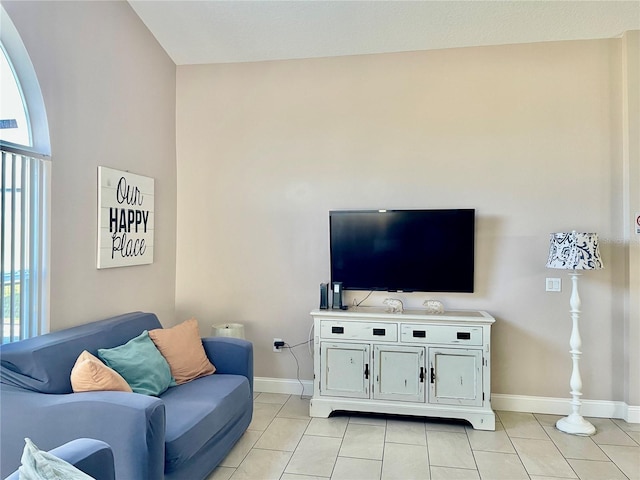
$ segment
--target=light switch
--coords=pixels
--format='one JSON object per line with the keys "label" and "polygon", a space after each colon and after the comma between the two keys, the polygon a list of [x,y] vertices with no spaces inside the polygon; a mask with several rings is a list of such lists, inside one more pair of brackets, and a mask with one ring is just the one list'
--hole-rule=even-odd
{"label": "light switch", "polygon": [[551,292],[560,292],[561,290],[561,279],[559,278],[546,278],[546,291]]}

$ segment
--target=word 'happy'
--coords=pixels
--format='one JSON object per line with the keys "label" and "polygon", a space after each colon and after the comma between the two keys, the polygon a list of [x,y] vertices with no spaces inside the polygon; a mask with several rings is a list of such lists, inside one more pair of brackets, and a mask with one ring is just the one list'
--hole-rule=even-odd
{"label": "word 'happy'", "polygon": [[147,224],[149,215],[149,211],[128,209],[120,209],[111,207],[109,210],[110,212],[110,232],[124,232],[131,233],[133,227],[136,234],[141,228],[145,234],[147,231]]}

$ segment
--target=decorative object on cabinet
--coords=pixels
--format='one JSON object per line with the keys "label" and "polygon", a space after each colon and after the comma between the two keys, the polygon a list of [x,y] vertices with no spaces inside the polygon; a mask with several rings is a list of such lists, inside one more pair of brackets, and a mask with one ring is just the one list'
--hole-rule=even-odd
{"label": "decorative object on cabinet", "polygon": [[572,400],[571,399],[572,412],[566,417],[560,419],[556,424],[557,428],[566,433],[578,435],[593,435],[596,431],[595,427],[580,415],[582,388],[582,382],[579,367],[582,343],[579,331],[580,300],[578,292],[578,279],[581,274],[576,270],[587,270],[602,269],[603,265],[598,246],[598,234],[573,231],[569,233],[552,233],[550,237],[550,248],[548,261],[546,267],[551,268],[572,270],[569,274],[572,281],[572,291],[570,299],[570,310],[572,321],[572,328],[570,340],[570,351],[573,365],[570,381]]}
{"label": "decorative object on cabinet", "polygon": [[437,300],[425,300],[424,304],[422,305],[426,307],[426,312],[430,314],[441,314],[445,312],[443,303]]}
{"label": "decorative object on cabinet", "polygon": [[402,301],[398,299],[388,298],[383,301],[383,304],[387,306],[387,312],[390,313],[402,313],[404,309]]}

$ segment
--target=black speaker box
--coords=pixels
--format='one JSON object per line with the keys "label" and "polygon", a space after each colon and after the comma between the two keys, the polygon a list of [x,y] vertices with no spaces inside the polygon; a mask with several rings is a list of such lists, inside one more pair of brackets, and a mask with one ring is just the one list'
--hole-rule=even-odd
{"label": "black speaker box", "polygon": [[328,285],[325,283],[321,283],[320,286],[320,309],[327,309],[329,308],[328,301]]}

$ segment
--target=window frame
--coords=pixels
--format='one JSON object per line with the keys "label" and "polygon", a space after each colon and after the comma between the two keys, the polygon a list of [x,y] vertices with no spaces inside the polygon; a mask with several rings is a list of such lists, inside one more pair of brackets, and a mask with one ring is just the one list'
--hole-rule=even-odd
{"label": "window frame", "polygon": [[[45,106],[39,83],[32,63],[20,36],[3,6],[0,3],[0,46],[9,61],[21,95],[27,118],[31,145],[21,145],[0,139],[2,155],[2,219],[0,225],[2,229],[3,261],[8,251],[11,256],[6,272],[4,262],[0,266],[2,273],[1,283],[3,297],[1,326],[3,331],[0,337],[2,344],[47,333],[50,329],[50,261],[51,175],[52,165],[49,132]],[[6,238],[4,234],[8,223],[12,234],[15,230],[17,210],[13,204],[10,211],[5,209],[5,197],[8,193],[11,197],[11,203],[20,201],[20,235],[14,234]],[[23,169],[28,165],[28,172],[23,172],[19,186],[12,182],[9,188],[5,174],[9,168],[13,169],[18,161]],[[13,335],[5,337],[5,289],[8,285],[9,291],[10,312],[9,330]],[[13,253],[16,249],[14,244],[19,242],[21,255],[17,264]],[[18,317],[14,317],[16,303],[19,299]],[[16,278],[20,279],[19,291],[15,289]],[[28,236],[21,232],[27,227]],[[26,192],[25,196],[18,188]],[[8,275],[9,282],[4,281]],[[14,331],[19,325],[19,331]]]}

